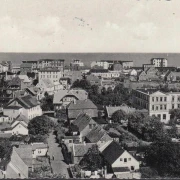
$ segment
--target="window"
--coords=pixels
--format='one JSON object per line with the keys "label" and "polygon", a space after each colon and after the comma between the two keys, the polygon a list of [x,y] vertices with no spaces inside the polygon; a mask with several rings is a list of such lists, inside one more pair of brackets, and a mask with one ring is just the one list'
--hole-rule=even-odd
{"label": "window", "polygon": [[172,109],[174,109],[174,104],[172,104]]}
{"label": "window", "polygon": [[167,97],[164,97],[164,101],[167,101]]}
{"label": "window", "polygon": [[180,101],[180,96],[178,96],[178,101]]}
{"label": "window", "polygon": [[162,97],[160,97],[160,101],[162,102]]}
{"label": "window", "polygon": [[127,158],[124,158],[124,162],[126,163],[127,162]]}
{"label": "window", "polygon": [[158,114],[157,116],[160,120],[161,118],[161,114]]}
{"label": "window", "polygon": [[158,97],[156,97],[156,101],[158,101]]}
{"label": "window", "polygon": [[162,110],[162,105],[160,105],[160,110]]}
{"label": "window", "polygon": [[154,110],[154,105],[152,105],[152,110]]}
{"label": "window", "polygon": [[134,166],[131,166],[131,170],[134,171]]}
{"label": "window", "polygon": [[120,157],[120,161],[123,161],[122,157],[121,159]]}
{"label": "window", "polygon": [[166,114],[163,114],[163,119],[166,119]]}
{"label": "window", "polygon": [[180,104],[178,104],[178,108],[180,108]]}
{"label": "window", "polygon": [[89,124],[89,129],[92,129],[92,124]]}
{"label": "window", "polygon": [[69,143],[72,143],[72,140],[69,140]]}
{"label": "window", "polygon": [[156,106],[156,110],[158,110],[158,106]]}
{"label": "window", "polygon": [[128,161],[131,161],[131,158],[128,158]]}
{"label": "window", "polygon": [[41,153],[41,150],[38,150],[38,153]]}
{"label": "window", "polygon": [[167,108],[167,106],[165,104],[164,107],[165,111]]}
{"label": "window", "polygon": [[173,103],[175,98],[173,95],[172,98]]}

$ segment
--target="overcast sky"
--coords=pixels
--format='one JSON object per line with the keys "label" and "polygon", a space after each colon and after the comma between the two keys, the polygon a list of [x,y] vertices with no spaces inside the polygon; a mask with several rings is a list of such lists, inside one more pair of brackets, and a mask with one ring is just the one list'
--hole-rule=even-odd
{"label": "overcast sky", "polygon": [[82,0],[0,0],[0,52],[179,52],[180,48],[180,0],[172,0],[170,1],[162,0]]}

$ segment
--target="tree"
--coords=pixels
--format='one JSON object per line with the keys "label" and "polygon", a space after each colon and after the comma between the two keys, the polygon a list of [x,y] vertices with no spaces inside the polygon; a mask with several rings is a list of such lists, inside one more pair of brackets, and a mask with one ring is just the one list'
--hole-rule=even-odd
{"label": "tree", "polygon": [[48,94],[46,91],[44,95],[45,96],[41,101],[41,107],[43,111],[52,111],[54,109],[53,102],[53,95],[48,95]]}
{"label": "tree", "polygon": [[117,123],[121,123],[121,120],[127,120],[128,116],[125,111],[121,110],[119,110],[117,111],[112,114],[112,118],[113,122]]}
{"label": "tree", "polygon": [[29,134],[36,135],[47,135],[50,131],[54,125],[53,121],[47,116],[38,116],[34,118],[29,122],[28,126]]}
{"label": "tree", "polygon": [[97,145],[93,145],[91,149],[90,147],[88,151],[84,156],[82,160],[81,160],[79,164],[82,168],[87,170],[94,171],[99,169],[103,169],[101,168],[104,167],[104,161],[101,155],[100,154],[99,149],[98,151],[98,147]]}
{"label": "tree", "polygon": [[169,140],[165,139],[167,138],[162,138],[161,141],[156,142],[151,144],[149,148],[147,150],[145,154],[145,159],[147,164],[151,167],[156,169],[161,176],[166,177],[179,177],[180,175],[180,146],[178,143],[174,143]]}
{"label": "tree", "polygon": [[0,159],[4,158],[8,152],[12,150],[11,142],[9,140],[5,139],[0,139]]}

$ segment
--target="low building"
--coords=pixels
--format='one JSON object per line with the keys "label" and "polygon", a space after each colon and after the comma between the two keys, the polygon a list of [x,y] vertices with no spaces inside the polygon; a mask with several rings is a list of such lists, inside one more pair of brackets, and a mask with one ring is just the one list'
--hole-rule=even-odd
{"label": "low building", "polygon": [[121,178],[123,174],[127,178],[132,178],[132,173],[139,170],[139,166],[140,164],[130,153],[123,149],[122,148],[117,142],[113,141],[101,152],[103,156],[107,163],[107,174],[115,174],[117,178]]}
{"label": "low building", "polygon": [[86,136],[85,141],[88,143],[95,143],[97,144],[99,148],[109,141],[113,141],[113,140],[104,129],[99,126],[96,125]]}
{"label": "low building", "polygon": [[93,61],[91,64],[91,69],[93,69],[95,67],[100,67],[98,68],[102,67],[102,69],[108,69],[109,67],[109,63],[107,62],[97,61]]}
{"label": "low building", "polygon": [[73,89],[69,90],[60,90],[54,94],[53,102],[54,108],[54,110],[63,109],[61,108],[66,108],[66,106],[72,102],[75,102],[77,100],[86,100],[88,98],[88,94],[85,90],[81,89]]}
{"label": "low building", "polygon": [[91,85],[94,85],[101,86],[102,79],[92,74],[86,76],[86,80],[89,81]]}
{"label": "low building", "polygon": [[11,121],[12,121],[20,115],[20,114],[25,116],[29,120],[37,116],[41,116],[42,114],[42,110],[40,106],[40,104],[35,97],[28,95],[27,96],[14,98],[14,99],[10,101],[7,105],[5,105],[3,109],[3,113],[4,115],[9,117]]}
{"label": "low building", "polygon": [[90,116],[85,113],[81,113],[72,123],[70,127],[70,132],[71,130],[72,134],[76,133],[74,134],[79,135],[81,141],[81,143],[83,139],[95,126],[96,128],[97,124]]}
{"label": "low building", "polygon": [[33,72],[33,67],[31,63],[22,63],[20,66],[20,72],[23,74],[27,74],[27,72]]}
{"label": "low building", "polygon": [[98,117],[98,112],[97,107],[91,100],[87,99],[85,100],[77,100],[73,102],[70,103],[67,107],[67,115],[69,120],[73,120],[76,119],[76,118],[79,114],[83,112],[83,113],[87,113],[90,117]]}
{"label": "low building", "polygon": [[177,72],[169,71],[165,74],[164,79],[166,81],[175,82],[180,81],[180,72]]}
{"label": "low building", "polygon": [[0,73],[5,72],[7,72],[9,69],[9,64],[6,62],[2,61],[0,64]]}
{"label": "low building", "polygon": [[85,143],[81,143],[83,144],[73,144],[72,149],[71,157],[73,165],[74,164],[79,164],[79,163],[83,158],[86,153],[87,153],[90,148],[93,148],[91,147],[97,144],[93,143],[87,143],[89,144]]}

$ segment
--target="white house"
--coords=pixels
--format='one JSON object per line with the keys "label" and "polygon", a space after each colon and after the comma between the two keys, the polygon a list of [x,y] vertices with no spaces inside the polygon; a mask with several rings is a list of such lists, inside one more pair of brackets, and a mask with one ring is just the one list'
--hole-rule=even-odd
{"label": "white house", "polygon": [[107,173],[112,173],[116,175],[117,177],[121,177],[122,175],[122,174],[126,173],[127,177],[132,177],[131,174],[138,170],[139,170],[139,165],[140,165],[139,161],[136,160],[130,153],[123,149],[121,147],[117,142],[113,141],[101,152],[103,156],[107,163]]}
{"label": "white house", "polygon": [[25,116],[29,120],[37,116],[41,116],[42,114],[42,110],[40,106],[40,104],[37,100],[36,97],[34,97],[30,95],[25,95],[27,96],[19,97],[18,97],[10,101],[3,109],[3,113],[4,115],[9,117],[11,121],[12,121],[20,115],[20,114]]}

